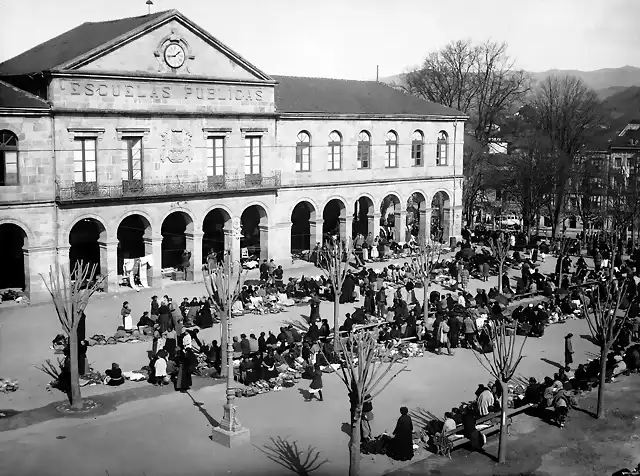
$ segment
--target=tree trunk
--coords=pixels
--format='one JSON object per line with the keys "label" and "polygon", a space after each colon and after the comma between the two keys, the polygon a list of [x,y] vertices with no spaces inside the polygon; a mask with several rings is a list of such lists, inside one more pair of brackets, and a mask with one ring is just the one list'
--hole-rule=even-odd
{"label": "tree trunk", "polygon": [[81,388],[79,382],[78,349],[78,338],[76,325],[74,326],[69,335],[69,348],[70,370],[70,400],[71,408],[76,409],[82,409],[83,405],[81,393]]}
{"label": "tree trunk", "polygon": [[597,400],[597,419],[604,419],[605,415],[604,404],[605,380],[606,380],[606,365],[607,357],[609,350],[608,346],[602,346],[600,354],[600,375],[598,391]]}
{"label": "tree trunk", "polygon": [[228,370],[227,361],[228,357],[227,355],[228,351],[227,350],[229,337],[228,332],[228,321],[229,317],[228,313],[224,311],[220,313],[221,339],[221,371],[220,373],[221,377],[227,377]]}
{"label": "tree trunk", "polygon": [[429,291],[430,279],[428,278],[423,280],[423,300],[424,298],[423,305],[423,316],[425,324],[425,326],[427,321],[429,310]]}
{"label": "tree trunk", "polygon": [[502,262],[499,262],[498,271],[498,292],[501,293],[502,293],[502,282],[503,266]]}
{"label": "tree trunk", "polygon": [[500,385],[502,389],[501,416],[500,428],[499,449],[498,459],[500,464],[506,463],[507,447],[507,432],[508,428],[506,422],[506,414],[508,407],[509,390],[508,386],[508,382],[504,382],[500,381]]}
{"label": "tree trunk", "polygon": [[339,326],[340,300],[341,292],[335,292],[334,301],[334,351],[338,353],[339,347],[339,340],[340,336],[339,331]]}
{"label": "tree trunk", "polygon": [[360,445],[361,443],[361,428],[362,404],[357,404],[351,426],[351,435],[349,445],[350,460],[349,467],[349,476],[359,476],[361,453]]}

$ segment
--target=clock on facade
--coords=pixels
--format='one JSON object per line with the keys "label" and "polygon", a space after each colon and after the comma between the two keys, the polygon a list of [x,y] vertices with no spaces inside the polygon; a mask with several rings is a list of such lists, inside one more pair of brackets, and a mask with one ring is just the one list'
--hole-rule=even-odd
{"label": "clock on facade", "polygon": [[164,53],[164,57],[166,64],[172,68],[180,68],[184,64],[185,60],[185,52],[181,45],[175,43],[171,43],[165,48]]}

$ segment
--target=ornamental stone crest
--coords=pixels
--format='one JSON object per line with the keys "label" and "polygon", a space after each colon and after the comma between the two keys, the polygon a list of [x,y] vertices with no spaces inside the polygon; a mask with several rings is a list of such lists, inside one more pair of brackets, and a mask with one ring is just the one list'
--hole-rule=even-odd
{"label": "ornamental stone crest", "polygon": [[233,217],[232,220],[232,235],[235,240],[240,240],[240,239],[242,235],[242,230],[241,219],[238,217]]}
{"label": "ornamental stone crest", "polygon": [[192,138],[192,134],[187,131],[178,129],[172,129],[161,134],[162,143],[161,152],[161,162],[168,160],[173,163],[183,163],[187,158],[189,162],[193,160]]}

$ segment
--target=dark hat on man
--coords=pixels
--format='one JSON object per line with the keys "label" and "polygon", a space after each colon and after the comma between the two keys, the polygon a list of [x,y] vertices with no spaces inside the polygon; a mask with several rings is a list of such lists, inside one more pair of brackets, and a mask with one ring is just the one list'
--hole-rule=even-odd
{"label": "dark hat on man", "polygon": [[570,333],[566,335],[565,338],[566,339],[571,338],[574,336],[572,335],[574,334]]}

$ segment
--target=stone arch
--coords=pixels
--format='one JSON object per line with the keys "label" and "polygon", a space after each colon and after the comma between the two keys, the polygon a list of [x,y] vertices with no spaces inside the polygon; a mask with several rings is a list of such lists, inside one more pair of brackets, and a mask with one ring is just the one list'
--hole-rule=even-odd
{"label": "stone arch", "polygon": [[314,203],[306,198],[298,201],[291,211],[291,239],[290,243],[291,253],[300,253],[304,251],[311,251],[316,243],[317,237],[316,233],[317,209]]}
{"label": "stone arch", "polygon": [[269,219],[266,205],[257,202],[253,202],[245,207],[240,217],[241,231],[242,235],[240,239],[241,255],[245,253],[243,249],[247,250],[245,256],[258,258],[261,260],[269,259],[268,246]]}
{"label": "stone arch", "polygon": [[384,197],[380,203],[380,225],[387,239],[393,239],[398,242],[403,242],[404,240],[405,221],[406,209],[401,205],[402,201],[399,195],[395,192],[389,192]]}
{"label": "stone arch", "polygon": [[153,217],[147,212],[140,209],[133,209],[135,210],[130,210],[122,214],[117,221],[117,223],[121,223],[125,219],[130,216],[135,215],[139,215],[144,218],[145,218],[153,230],[157,233],[158,225]]}
{"label": "stone arch", "polygon": [[431,235],[439,238],[445,244],[449,243],[451,235],[452,215],[451,196],[448,191],[442,189],[435,192],[431,201]]}
{"label": "stone arch", "polygon": [[18,220],[11,218],[0,218],[0,225],[7,224],[12,224],[17,226],[21,228],[24,232],[27,240],[30,246],[32,246],[34,242],[34,235],[30,228],[30,227]]}
{"label": "stone arch", "polygon": [[4,270],[0,275],[0,289],[13,288],[19,288],[28,295],[30,291],[30,271],[28,250],[30,241],[28,228],[20,224],[18,221],[10,219],[4,219],[0,221],[0,269]]}
{"label": "stone arch", "polygon": [[233,247],[231,229],[232,231],[232,216],[229,210],[225,206],[217,205],[208,209],[204,215],[202,227],[203,234],[202,243],[202,264],[211,262],[215,257],[216,262],[221,262],[224,258],[224,250],[232,250]]}
{"label": "stone arch", "polygon": [[325,239],[330,236],[337,236],[341,241],[351,237],[351,224],[349,220],[347,220],[347,210],[346,201],[342,197],[334,196],[326,201],[322,209],[323,227],[323,238]]}
{"label": "stone arch", "polygon": [[69,236],[72,230],[77,223],[83,220],[88,219],[97,221],[101,226],[102,230],[100,238],[101,242],[107,243],[109,237],[108,228],[107,224],[102,217],[91,213],[87,213],[79,216],[74,219],[71,224],[66,233],[67,238]]}
{"label": "stone arch", "polygon": [[[185,273],[183,278],[187,280],[192,280],[193,276],[194,264],[192,259],[194,252],[194,238],[195,223],[192,215],[187,211],[183,209],[174,209],[165,215],[162,220],[161,225],[162,244],[161,245],[161,268],[172,268]],[[175,279],[179,279],[177,274]]]}
{"label": "stone arch", "polygon": [[152,226],[151,221],[147,214],[141,214],[134,212],[129,212],[119,221],[116,234],[118,242],[117,249],[117,271],[118,275],[125,275],[124,268],[124,259],[130,259],[141,258],[145,256],[153,255],[152,240]]}
{"label": "stone arch", "polygon": [[353,233],[354,237],[359,234],[361,234],[366,238],[370,232],[374,236],[376,236],[378,224],[375,219],[376,217],[376,209],[375,204],[376,202],[370,194],[362,193],[354,203],[353,214]]}
{"label": "stone arch", "polygon": [[69,250],[69,264],[71,272],[75,268],[76,264],[80,262],[94,264],[97,266],[96,273],[106,276],[111,272],[115,273],[117,270],[110,270],[109,267],[107,248],[108,243],[107,238],[108,234],[106,225],[102,219],[98,217],[89,215],[85,215],[76,219],[70,229],[68,234]]}

